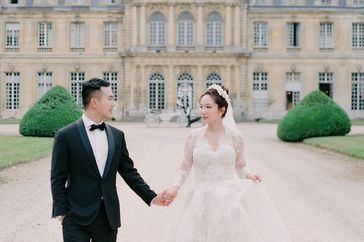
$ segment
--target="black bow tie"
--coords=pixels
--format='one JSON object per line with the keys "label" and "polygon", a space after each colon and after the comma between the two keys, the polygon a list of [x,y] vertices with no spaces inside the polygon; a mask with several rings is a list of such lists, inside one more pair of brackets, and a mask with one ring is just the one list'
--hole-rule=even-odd
{"label": "black bow tie", "polygon": [[90,131],[97,130],[95,129],[100,129],[102,132],[105,128],[105,123],[104,122],[100,124],[92,124],[89,130]]}

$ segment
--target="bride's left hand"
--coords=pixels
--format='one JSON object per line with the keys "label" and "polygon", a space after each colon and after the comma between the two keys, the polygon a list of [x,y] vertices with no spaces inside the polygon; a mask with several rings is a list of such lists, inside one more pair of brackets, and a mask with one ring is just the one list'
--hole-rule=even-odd
{"label": "bride's left hand", "polygon": [[249,174],[245,177],[248,179],[252,180],[256,182],[259,182],[259,184],[262,180],[262,178],[258,175],[253,174]]}

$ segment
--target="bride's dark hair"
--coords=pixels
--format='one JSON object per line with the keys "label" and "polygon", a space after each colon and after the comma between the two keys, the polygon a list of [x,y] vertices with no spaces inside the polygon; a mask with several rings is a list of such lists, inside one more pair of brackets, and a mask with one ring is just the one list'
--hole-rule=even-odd
{"label": "bride's dark hair", "polygon": [[[228,104],[224,97],[221,96],[216,89],[212,88],[209,88],[200,96],[199,101],[200,101],[202,97],[206,95],[210,95],[211,97],[218,106],[218,110],[219,109],[224,107],[225,109],[224,113],[222,114],[222,118],[224,118],[227,111],[228,105]],[[223,89],[228,94],[229,94],[229,90],[223,86],[220,87]]]}

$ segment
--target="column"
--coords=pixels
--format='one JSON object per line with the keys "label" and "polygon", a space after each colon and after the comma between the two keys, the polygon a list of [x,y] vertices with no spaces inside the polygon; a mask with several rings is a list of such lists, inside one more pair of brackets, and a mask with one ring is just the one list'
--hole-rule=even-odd
{"label": "column", "polygon": [[231,5],[233,5],[229,2],[230,3],[226,3],[226,10],[225,27],[225,45],[224,44],[225,49],[231,47]]}
{"label": "column", "polygon": [[138,27],[137,22],[137,8],[136,4],[133,4],[132,7],[132,21],[131,26],[132,44],[131,44],[133,49],[135,49],[137,45],[137,31]]}
{"label": "column", "polygon": [[174,69],[173,65],[168,65],[168,76],[165,84],[166,86],[166,100],[167,102],[166,109],[172,111],[170,110],[174,110],[176,101],[176,91],[174,76]]}
{"label": "column", "polygon": [[240,15],[240,5],[238,4],[235,5],[234,14],[234,44],[235,48],[240,48]]}
{"label": "column", "polygon": [[[203,77],[203,67],[202,65],[198,65],[197,68],[197,76],[195,92],[196,94],[195,100],[198,100],[199,96],[204,92],[206,87],[205,86],[205,81]],[[196,107],[198,106],[197,104]]]}
{"label": "column", "polygon": [[168,41],[167,46],[168,50],[175,50],[175,25],[174,8],[174,2],[170,2],[169,5],[168,22]]}
{"label": "column", "polygon": [[135,81],[133,81],[136,76],[136,66],[132,64],[131,65],[131,73],[130,77],[132,77],[129,79],[130,85],[130,91],[129,110],[135,110],[136,107],[135,102],[135,94],[134,96],[135,84],[136,84]]}
{"label": "column", "polygon": [[229,90],[231,94],[233,94],[232,90],[233,88],[231,78],[231,66],[227,65],[229,66],[226,66],[226,74],[225,85]]}
{"label": "column", "polygon": [[247,10],[247,8],[245,5],[242,12],[242,17],[243,17],[242,21],[243,29],[245,30],[242,35],[242,44],[241,44],[244,50],[247,50],[247,45],[248,39],[247,32],[249,31],[245,31],[248,29]]}
{"label": "column", "polygon": [[236,90],[236,102],[235,107],[236,105],[236,110],[240,110],[241,109],[240,96],[241,89],[240,84],[240,64],[236,65],[235,66],[235,75],[234,90]]}
{"label": "column", "polygon": [[147,83],[145,79],[145,67],[146,66],[142,65],[140,67],[140,90],[141,88],[140,97],[140,106],[143,108],[145,108],[147,104],[147,95],[148,97]]}
{"label": "column", "polygon": [[145,4],[143,3],[141,4],[140,13],[140,33],[139,31],[140,47],[143,49],[145,49],[146,45],[146,21]]}
{"label": "column", "polygon": [[202,50],[204,41],[203,43],[205,36],[204,37],[203,19],[203,3],[197,3],[198,8],[197,25],[197,30],[195,36],[196,41],[197,39],[196,45],[197,43],[197,50]]}

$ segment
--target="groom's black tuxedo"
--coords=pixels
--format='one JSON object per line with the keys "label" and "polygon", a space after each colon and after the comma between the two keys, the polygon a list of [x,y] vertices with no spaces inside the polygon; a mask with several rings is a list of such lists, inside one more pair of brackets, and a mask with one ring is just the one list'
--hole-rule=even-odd
{"label": "groom's black tuxedo", "polygon": [[109,125],[105,127],[108,143],[108,154],[103,176],[100,175],[90,142],[87,135],[84,124],[82,118],[58,131],[55,137],[52,156],[51,175],[51,186],[53,198],[53,211],[52,216],[65,215],[74,222],[82,226],[90,225],[96,218],[103,200],[108,221],[112,229],[117,229],[120,225],[120,214],[119,201],[116,188],[116,178],[117,172],[121,175],[130,188],[136,193],[149,205],[156,194],[145,182],[134,167],[134,163],[129,156],[123,132]]}

